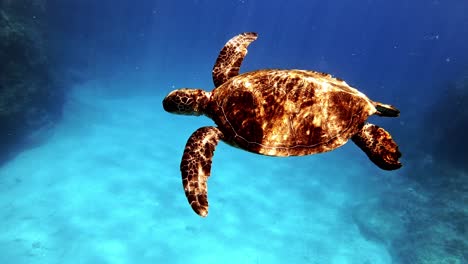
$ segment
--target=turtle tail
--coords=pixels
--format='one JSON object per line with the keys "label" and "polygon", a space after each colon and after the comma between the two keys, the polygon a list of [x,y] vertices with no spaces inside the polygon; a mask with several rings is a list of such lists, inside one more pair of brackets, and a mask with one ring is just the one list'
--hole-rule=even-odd
{"label": "turtle tail", "polygon": [[398,117],[400,113],[400,111],[396,108],[393,106],[386,104],[385,104],[378,102],[373,102],[374,105],[377,110],[378,111],[374,114],[385,117]]}
{"label": "turtle tail", "polygon": [[372,162],[382,169],[387,170],[394,170],[399,169],[402,165],[399,160],[401,156],[398,146],[387,131],[382,128],[372,124],[365,124],[360,131],[353,136],[352,140],[357,146],[363,150]]}

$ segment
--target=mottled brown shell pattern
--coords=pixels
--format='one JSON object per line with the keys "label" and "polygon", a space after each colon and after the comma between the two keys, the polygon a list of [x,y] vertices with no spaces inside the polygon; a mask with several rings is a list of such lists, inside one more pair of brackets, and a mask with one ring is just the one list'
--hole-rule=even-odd
{"label": "mottled brown shell pattern", "polygon": [[330,75],[311,71],[297,70],[259,70],[234,77],[213,91],[211,97],[210,115],[223,133],[226,142],[255,153],[274,156],[297,156],[318,153],[332,150],[342,145],[361,128],[368,116],[375,113],[375,107],[367,97],[341,80],[334,78]]}

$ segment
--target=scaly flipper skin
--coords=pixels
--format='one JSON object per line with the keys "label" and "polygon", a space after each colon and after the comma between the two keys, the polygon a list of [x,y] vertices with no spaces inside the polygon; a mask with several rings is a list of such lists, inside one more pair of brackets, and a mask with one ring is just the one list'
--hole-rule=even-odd
{"label": "scaly flipper skin", "polygon": [[193,210],[199,215],[203,217],[207,217],[208,211],[207,186],[207,180],[210,175],[212,159],[214,152],[219,140],[223,138],[222,132],[217,127],[202,127],[195,131],[188,140],[184,152],[180,168],[182,173],[182,180],[186,196]]}
{"label": "scaly flipper skin", "polygon": [[352,138],[353,142],[364,151],[372,162],[382,169],[387,170],[394,170],[399,169],[402,165],[398,160],[401,156],[401,154],[396,143],[394,141],[389,133],[382,128],[372,124],[365,124],[361,130],[356,134]]}
{"label": "scaly flipper skin", "polygon": [[238,75],[241,64],[243,60],[247,53],[247,48],[249,44],[257,39],[257,34],[252,32],[243,33],[236,36],[229,40],[220,52],[215,64],[212,72],[213,80],[216,88],[231,78]]}

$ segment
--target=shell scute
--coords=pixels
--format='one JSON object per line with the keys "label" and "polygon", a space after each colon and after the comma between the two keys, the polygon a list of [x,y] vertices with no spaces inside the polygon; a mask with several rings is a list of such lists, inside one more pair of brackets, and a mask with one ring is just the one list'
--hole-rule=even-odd
{"label": "shell scute", "polygon": [[240,75],[233,78],[213,91],[213,99],[217,106],[217,113],[212,117],[222,131],[227,135],[226,142],[255,153],[278,156],[305,155],[331,150],[345,143],[362,125],[367,117],[372,114],[373,108],[368,99],[354,89],[326,74],[306,71],[292,70],[261,70]]}

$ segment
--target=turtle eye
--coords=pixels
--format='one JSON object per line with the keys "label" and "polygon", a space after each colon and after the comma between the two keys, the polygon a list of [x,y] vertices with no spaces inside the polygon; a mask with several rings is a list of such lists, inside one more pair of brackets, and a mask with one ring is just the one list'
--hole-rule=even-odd
{"label": "turtle eye", "polygon": [[182,105],[187,106],[189,106],[193,104],[193,99],[185,96],[183,97],[181,97],[181,101]]}

